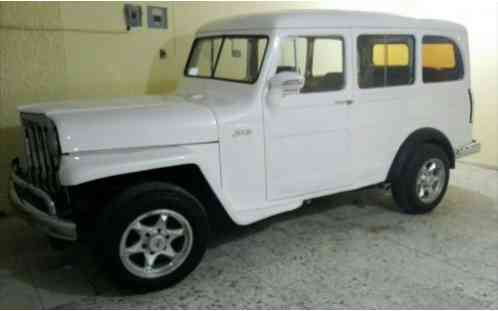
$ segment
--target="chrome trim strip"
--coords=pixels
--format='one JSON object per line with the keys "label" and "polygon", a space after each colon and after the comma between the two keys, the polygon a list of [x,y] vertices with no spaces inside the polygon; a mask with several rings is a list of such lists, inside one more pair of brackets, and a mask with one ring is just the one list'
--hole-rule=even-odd
{"label": "chrome trim strip", "polygon": [[475,140],[473,140],[472,143],[465,145],[460,147],[455,150],[455,158],[460,158],[476,153],[480,152],[481,148],[481,144]]}

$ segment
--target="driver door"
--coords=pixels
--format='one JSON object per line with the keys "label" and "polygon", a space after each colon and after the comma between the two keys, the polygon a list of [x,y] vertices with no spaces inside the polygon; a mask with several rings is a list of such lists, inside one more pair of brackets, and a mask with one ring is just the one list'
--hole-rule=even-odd
{"label": "driver door", "polygon": [[352,83],[351,79],[352,55],[350,33],[342,30],[316,33],[308,35],[284,37],[280,42],[279,60],[275,69],[275,75],[285,71],[294,71],[304,77],[304,87],[295,93],[281,92],[276,100],[272,90],[269,90],[265,107],[265,152],[267,167],[267,199],[272,200],[288,198],[314,193],[331,192],[348,187],[352,183],[351,170],[351,134],[350,113],[352,101]]}

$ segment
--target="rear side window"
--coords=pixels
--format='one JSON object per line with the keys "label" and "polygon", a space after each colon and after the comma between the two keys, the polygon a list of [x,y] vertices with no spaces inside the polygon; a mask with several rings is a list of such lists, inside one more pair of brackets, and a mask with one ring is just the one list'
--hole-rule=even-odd
{"label": "rear side window", "polygon": [[463,66],[460,52],[456,44],[449,38],[438,36],[424,36],[423,41],[422,55],[423,67],[423,82],[439,82],[459,80],[463,77]]}
{"label": "rear side window", "polygon": [[368,88],[392,86],[413,84],[415,77],[414,47],[415,43],[413,36],[405,35],[360,35],[357,40],[359,69],[358,78],[360,88]]}
{"label": "rear side window", "polygon": [[410,60],[410,50],[407,44],[399,43],[394,43],[392,44],[375,44],[373,47],[373,62],[374,66],[386,66],[390,67],[399,66],[409,66]]}

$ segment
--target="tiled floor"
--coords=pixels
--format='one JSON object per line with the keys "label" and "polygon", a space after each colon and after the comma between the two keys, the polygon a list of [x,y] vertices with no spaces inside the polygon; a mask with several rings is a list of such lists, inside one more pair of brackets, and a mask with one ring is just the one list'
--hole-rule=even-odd
{"label": "tiled floor", "polygon": [[343,307],[498,307],[498,172],[459,163],[457,169],[452,172],[451,185],[444,201],[432,214],[417,216],[403,215],[394,210],[391,197],[383,192],[374,190],[364,191],[364,204],[354,205],[354,201],[360,196],[357,191],[318,199],[309,206],[250,226],[235,229],[227,235],[215,238],[200,266],[186,279],[175,287],[157,292],[139,295],[117,289],[87,250],[80,247],[73,247],[63,252],[52,251],[44,237],[34,232],[20,220],[9,217],[0,219],[0,308],[117,308],[228,307],[318,307],[324,308]]}

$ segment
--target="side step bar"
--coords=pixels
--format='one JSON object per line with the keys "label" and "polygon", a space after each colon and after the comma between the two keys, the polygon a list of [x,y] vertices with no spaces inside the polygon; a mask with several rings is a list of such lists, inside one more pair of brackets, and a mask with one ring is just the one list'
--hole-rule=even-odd
{"label": "side step bar", "polygon": [[456,149],[455,150],[455,157],[458,158],[464,157],[472,154],[477,153],[481,150],[481,144],[475,140],[473,140],[472,143],[462,146]]}

